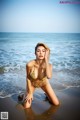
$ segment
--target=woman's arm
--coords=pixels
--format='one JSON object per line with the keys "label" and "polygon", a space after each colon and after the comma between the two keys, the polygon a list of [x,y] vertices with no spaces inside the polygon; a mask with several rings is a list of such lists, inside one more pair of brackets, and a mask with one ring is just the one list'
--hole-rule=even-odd
{"label": "woman's arm", "polygon": [[29,78],[30,68],[27,64],[26,67],[26,92],[28,93],[32,93],[31,87],[31,85],[32,87],[31,82]]}
{"label": "woman's arm", "polygon": [[46,75],[49,80],[52,76],[52,66],[53,65],[49,64],[49,50],[46,50],[45,58],[46,70]]}
{"label": "woman's arm", "polygon": [[27,80],[26,85],[27,83],[26,88],[27,93],[31,94],[32,92],[31,88],[32,84],[31,86],[31,81],[27,78],[26,82]]}
{"label": "woman's arm", "polygon": [[33,99],[33,89],[31,83],[30,79],[29,81],[29,77],[30,67],[29,69],[28,65],[26,65],[26,88],[25,99],[24,97],[25,101],[26,101],[30,99]]}

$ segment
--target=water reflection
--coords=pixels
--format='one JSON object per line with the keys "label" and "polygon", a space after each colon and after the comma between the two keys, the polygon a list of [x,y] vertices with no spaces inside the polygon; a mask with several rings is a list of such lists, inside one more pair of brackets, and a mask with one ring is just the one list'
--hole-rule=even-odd
{"label": "water reflection", "polygon": [[[52,105],[48,108],[50,109],[45,110],[44,112],[39,114],[36,112],[35,111],[35,110],[34,111],[32,107],[28,109],[24,109],[26,118],[26,120],[54,120],[54,113],[58,110],[56,109],[60,108]],[[44,110],[44,106],[42,104],[43,108]],[[35,109],[36,109],[36,107],[34,105]],[[41,111],[40,110],[40,112],[41,112]]]}

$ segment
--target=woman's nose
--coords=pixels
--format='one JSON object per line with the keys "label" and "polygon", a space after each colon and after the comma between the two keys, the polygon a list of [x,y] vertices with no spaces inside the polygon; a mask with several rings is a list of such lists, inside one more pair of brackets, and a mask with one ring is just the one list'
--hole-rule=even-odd
{"label": "woman's nose", "polygon": [[42,54],[42,51],[40,51],[40,54]]}

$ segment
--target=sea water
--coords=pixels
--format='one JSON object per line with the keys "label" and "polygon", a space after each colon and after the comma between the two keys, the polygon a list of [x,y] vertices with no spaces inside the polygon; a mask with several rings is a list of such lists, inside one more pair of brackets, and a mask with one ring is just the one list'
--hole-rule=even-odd
{"label": "sea water", "polygon": [[[0,97],[7,97],[11,96],[15,94],[18,94],[25,91],[26,87],[26,65],[30,60],[35,59],[35,50],[34,50],[37,43],[40,42],[47,44],[50,48],[51,52],[50,57],[50,62],[53,66],[53,74],[52,79],[49,80],[51,85],[54,90],[58,90],[58,91],[70,88],[71,87],[80,87],[80,34],[78,33],[0,33]],[[37,90],[40,92],[40,89]]]}

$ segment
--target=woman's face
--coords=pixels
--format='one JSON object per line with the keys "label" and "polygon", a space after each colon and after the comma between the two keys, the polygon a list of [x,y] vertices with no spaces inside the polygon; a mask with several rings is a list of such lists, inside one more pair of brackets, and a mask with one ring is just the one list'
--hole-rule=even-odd
{"label": "woman's face", "polygon": [[43,60],[45,56],[46,50],[43,46],[39,46],[36,51],[36,58],[40,60]]}

